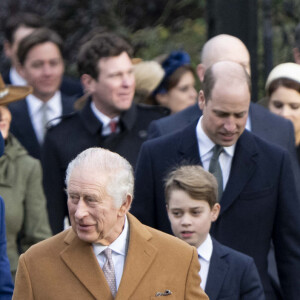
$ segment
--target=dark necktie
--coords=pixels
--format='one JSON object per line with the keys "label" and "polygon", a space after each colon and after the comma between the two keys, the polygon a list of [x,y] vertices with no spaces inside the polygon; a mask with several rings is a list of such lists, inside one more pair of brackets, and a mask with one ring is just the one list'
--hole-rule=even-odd
{"label": "dark necktie", "polygon": [[111,132],[111,133],[115,133],[117,129],[118,122],[115,120],[111,120],[109,124]]}
{"label": "dark necktie", "polygon": [[219,145],[215,145],[213,149],[213,153],[212,157],[210,161],[209,168],[209,172],[214,175],[217,180],[218,186],[218,202],[221,199],[223,191],[223,179],[222,170],[219,161],[219,157],[223,150],[223,147]]}
{"label": "dark necktie", "polygon": [[106,258],[106,261],[102,269],[103,271],[109,286],[112,294],[115,299],[116,291],[117,293],[116,284],[115,272],[113,263],[112,258],[112,251],[110,248],[106,248],[103,252]]}

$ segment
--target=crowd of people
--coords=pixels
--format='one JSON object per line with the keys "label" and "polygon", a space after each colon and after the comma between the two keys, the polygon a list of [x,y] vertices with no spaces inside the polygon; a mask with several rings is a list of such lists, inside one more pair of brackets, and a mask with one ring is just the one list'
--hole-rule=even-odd
{"label": "crowd of people", "polygon": [[[133,57],[133,49],[125,39],[111,32],[95,31],[82,42],[78,53],[77,64],[80,80],[64,76],[63,42],[58,34],[45,26],[41,17],[28,13],[21,13],[11,17],[6,24],[4,50],[12,66],[0,79],[0,299],[150,299],[166,295],[168,299],[297,300],[300,293],[300,70],[299,60],[300,26],[296,32],[295,63],[289,62],[278,65],[270,73],[265,83],[266,99],[251,101],[251,80],[250,55],[244,43],[236,37],[224,33],[209,39],[203,47],[196,71],[192,67],[187,51],[173,51],[147,61]],[[198,96],[195,87],[196,77],[202,83]]]}

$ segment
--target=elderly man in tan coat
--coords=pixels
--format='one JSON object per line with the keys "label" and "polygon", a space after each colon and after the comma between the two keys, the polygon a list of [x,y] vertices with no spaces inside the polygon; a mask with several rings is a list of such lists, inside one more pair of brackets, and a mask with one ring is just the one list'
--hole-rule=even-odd
{"label": "elderly man in tan coat", "polygon": [[66,180],[68,199],[68,206],[72,227],[57,235],[32,247],[20,258],[13,299],[46,299],[72,299],[131,300],[156,299],[197,299],[209,299],[200,287],[199,266],[196,248],[192,247],[178,239],[156,230],[143,225],[128,212],[132,202],[133,186],[133,177],[131,165],[123,158],[117,154],[101,148],[90,148],[77,156],[68,166]]}

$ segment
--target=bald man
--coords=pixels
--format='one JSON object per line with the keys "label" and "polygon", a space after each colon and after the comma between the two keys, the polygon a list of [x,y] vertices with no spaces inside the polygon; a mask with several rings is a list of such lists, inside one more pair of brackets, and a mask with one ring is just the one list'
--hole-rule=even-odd
{"label": "bald man", "polygon": [[[271,113],[266,109],[254,103],[250,103],[249,116],[246,125],[247,129],[263,139],[281,146],[288,150],[296,162],[295,142],[293,126],[291,122]],[[200,81],[203,82],[205,71],[213,64],[220,61],[233,61],[243,66],[247,71],[249,75],[251,74],[250,63],[250,56],[248,50],[241,40],[233,36],[225,34],[221,34],[212,38],[206,42],[202,50],[201,57],[201,62],[197,68],[197,73]],[[151,122],[148,131],[148,139],[157,137],[179,130],[183,128],[201,116],[202,112],[197,104],[194,105],[176,114]]]}
{"label": "bald man", "polygon": [[[271,300],[277,299],[267,272],[267,257],[271,239],[274,243],[278,270],[285,299],[298,299],[300,292],[300,203],[297,192],[290,157],[286,150],[265,141],[245,129],[247,123],[251,93],[250,77],[243,67],[236,62],[220,61],[207,68],[204,75],[203,88],[200,92],[198,104],[204,114],[182,130],[144,143],[141,149],[136,168],[136,183],[135,200],[131,212],[145,224],[169,233],[172,233],[165,206],[164,189],[164,178],[170,170],[182,164],[200,164],[208,171],[217,160],[219,172],[215,175],[222,186],[220,198],[221,211],[219,219],[212,226],[211,235],[223,244],[242,252],[254,258],[264,287],[266,299]],[[192,237],[196,234],[190,226],[185,233]]]}

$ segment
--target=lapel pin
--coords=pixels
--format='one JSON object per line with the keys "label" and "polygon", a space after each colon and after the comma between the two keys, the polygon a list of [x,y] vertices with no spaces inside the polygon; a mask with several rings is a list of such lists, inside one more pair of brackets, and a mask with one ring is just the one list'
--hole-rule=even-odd
{"label": "lapel pin", "polygon": [[173,293],[169,290],[165,290],[165,292],[157,292],[155,295],[155,297],[163,296],[167,296],[172,294]]}

